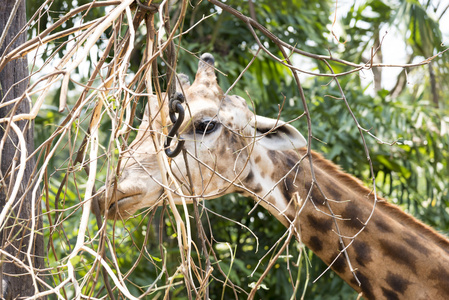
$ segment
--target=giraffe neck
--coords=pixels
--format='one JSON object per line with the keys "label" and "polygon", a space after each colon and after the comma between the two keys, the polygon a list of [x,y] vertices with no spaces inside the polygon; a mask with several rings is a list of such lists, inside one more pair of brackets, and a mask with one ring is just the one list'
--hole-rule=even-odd
{"label": "giraffe neck", "polygon": [[[378,199],[374,213],[370,216],[373,210],[374,197],[372,193],[353,177],[339,170],[340,168],[313,152],[313,165],[317,182],[313,183],[310,170],[310,164],[307,158],[298,166],[294,166],[299,159],[296,151],[269,151],[263,155],[273,163],[260,163],[264,169],[251,172],[247,186],[270,203],[261,203],[286,226],[293,224],[298,227],[301,241],[358,292],[362,292],[365,299],[443,299],[449,295],[449,241],[429,227],[423,224],[383,199]],[[257,166],[261,160],[262,154],[256,155],[252,163]],[[347,253],[350,263],[342,251],[343,247],[347,247]],[[279,183],[275,189],[270,190],[274,183]],[[284,179],[286,173],[293,169]]]}

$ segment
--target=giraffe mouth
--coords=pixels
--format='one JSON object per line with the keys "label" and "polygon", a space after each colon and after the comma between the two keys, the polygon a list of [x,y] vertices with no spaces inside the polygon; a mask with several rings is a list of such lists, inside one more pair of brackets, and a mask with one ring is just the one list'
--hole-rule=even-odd
{"label": "giraffe mouth", "polygon": [[117,197],[114,202],[113,200],[109,205],[108,210],[108,218],[113,218],[117,214],[128,217],[132,215],[134,213],[135,209],[133,209],[136,205],[138,203],[138,199],[142,197],[142,193],[132,193],[134,194],[124,195],[120,197],[121,198]]}
{"label": "giraffe mouth", "polygon": [[[109,203],[107,219],[112,219],[116,218],[127,219],[132,218],[136,211],[142,208],[147,207],[151,209],[161,204],[164,199],[164,190],[162,189],[149,197],[145,191],[137,191],[125,193],[117,190],[119,192],[113,200]],[[104,215],[104,210],[102,212]]]}
{"label": "giraffe mouth", "polygon": [[128,203],[133,200],[134,197],[140,196],[143,194],[139,193],[134,193],[136,194],[127,195],[118,199],[110,204],[109,209],[116,207],[114,206],[119,206],[126,205],[126,203]]}

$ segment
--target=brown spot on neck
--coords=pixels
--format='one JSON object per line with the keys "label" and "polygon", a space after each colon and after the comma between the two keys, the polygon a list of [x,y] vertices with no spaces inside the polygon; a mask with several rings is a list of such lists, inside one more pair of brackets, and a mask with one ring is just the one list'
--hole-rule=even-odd
{"label": "brown spot on neck", "polygon": [[383,287],[382,288],[382,292],[385,299],[390,300],[399,300],[399,298],[397,293],[391,290],[387,289]]}
{"label": "brown spot on neck", "polygon": [[402,277],[402,276],[403,275],[390,272],[389,272],[386,279],[387,284],[390,286],[392,290],[400,294],[403,294],[411,283],[409,281]]}
{"label": "brown spot on neck", "polygon": [[367,242],[361,241],[356,239],[353,244],[354,249],[356,254],[356,261],[359,265],[364,267],[373,260],[371,254],[371,246],[366,243]]}
{"label": "brown spot on neck", "polygon": [[313,229],[318,231],[322,233],[330,233],[333,227],[333,220],[327,216],[323,214],[323,218],[318,218],[311,214],[306,216],[310,227]]}
{"label": "brown spot on neck", "polygon": [[355,289],[360,291],[361,290],[363,294],[363,297],[367,299],[375,299],[375,296],[373,292],[373,288],[369,280],[364,274],[357,270],[358,271],[355,271],[357,278],[360,282],[360,286],[359,287],[358,283],[354,277],[350,281],[352,285]]}
{"label": "brown spot on neck", "polygon": [[442,292],[440,293],[443,295],[449,295],[449,272],[446,268],[448,267],[446,266],[438,266],[432,270],[431,275],[429,279],[432,280],[433,287],[437,289]]}
{"label": "brown spot on neck", "polygon": [[323,249],[323,243],[318,236],[311,236],[308,241],[307,244],[310,249],[314,252],[317,253],[322,251]]}
{"label": "brown spot on neck", "polygon": [[381,245],[382,253],[385,257],[391,258],[391,260],[396,262],[409,269],[416,274],[416,266],[415,262],[417,258],[416,255],[409,251],[406,246],[402,245],[399,241],[394,241],[383,239],[380,240]]}

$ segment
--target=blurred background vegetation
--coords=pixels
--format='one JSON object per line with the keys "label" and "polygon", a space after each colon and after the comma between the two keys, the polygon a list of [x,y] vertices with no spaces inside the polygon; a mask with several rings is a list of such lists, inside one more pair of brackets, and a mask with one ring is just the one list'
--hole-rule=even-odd
{"label": "blurred background vegetation", "polygon": [[[379,194],[443,233],[449,234],[449,101],[447,95],[449,84],[449,53],[444,53],[427,65],[407,69],[397,68],[374,69],[372,73],[355,73],[339,78],[347,99],[359,122],[385,144],[366,136],[373,163]],[[443,3],[436,1],[396,0],[346,1],[344,7],[335,9],[335,0],[300,0],[280,1],[258,0],[254,4],[256,20],[281,39],[304,51],[337,57],[356,63],[369,62],[371,48],[380,46],[388,28],[384,43],[394,43],[393,47],[383,44],[374,61],[382,64],[388,48],[404,54],[401,63],[410,63],[424,60],[445,49],[439,20],[446,11]],[[250,228],[258,238],[259,246],[256,253],[256,238],[242,226],[208,213],[201,214],[203,223],[213,236],[218,260],[211,258],[213,266],[218,263],[232,282],[247,291],[262,273],[271,255],[263,259],[256,270],[259,261],[284,233],[286,229],[265,210],[258,208],[249,216],[254,201],[238,195],[229,195],[218,200],[205,202],[206,207]],[[258,45],[244,23],[207,2],[194,0],[187,13],[183,29],[189,28],[204,16],[212,15],[181,38],[177,72],[194,76],[198,62],[190,53],[214,53],[217,67],[225,74],[217,76],[224,91],[229,87],[253,57]],[[114,240],[115,251],[122,273],[130,272],[127,283],[132,294],[139,295],[157,278],[165,262],[168,271],[179,265],[179,252],[170,214],[159,209],[155,212],[146,212],[123,224],[117,223],[109,231]],[[364,154],[361,138],[336,86],[328,77],[301,76],[312,119],[314,139],[312,148],[338,164],[345,170],[370,184],[369,165]],[[309,251],[298,260],[300,245],[292,241],[288,253],[281,257],[266,279],[257,294],[257,299],[290,299],[295,293],[298,298],[305,293],[305,299],[357,299],[357,294],[331,271],[312,283],[327,267]],[[48,252],[48,266],[57,268],[59,259],[69,253],[77,236],[75,224],[80,215],[79,203],[83,196],[78,187],[86,182],[85,174],[72,170],[62,192],[57,190],[76,153],[72,153],[82,138],[82,128],[87,128],[91,108],[86,108],[84,126],[82,119],[67,141],[67,146],[60,149],[49,170],[52,189],[46,196],[46,213],[65,206],[74,208],[61,213],[56,219],[60,222],[51,235],[47,230]],[[285,98],[285,105],[281,113],[283,120],[290,120],[303,113],[303,108],[290,71],[261,52],[258,57],[231,92],[253,100],[257,114],[276,117]],[[59,90],[55,90],[36,120],[36,146],[43,142],[61,121],[62,115],[58,113]],[[39,24],[34,24],[28,35],[33,36],[70,10],[91,1],[56,0]],[[210,286],[211,299],[232,299],[236,296],[230,288],[223,289],[224,276],[216,271]],[[326,67],[317,61],[294,55],[291,59],[303,69],[326,73]],[[226,3],[249,17],[250,13],[248,1],[227,0]],[[77,17],[85,22],[103,15],[108,11],[97,8]],[[97,187],[102,186],[108,168],[106,158],[101,158]],[[145,49],[145,28],[137,28],[136,49]],[[129,72],[135,72],[140,64],[142,52],[134,51]],[[27,0],[28,17],[32,15],[44,1]],[[182,285],[171,293],[171,299],[184,299],[188,296]],[[281,56],[276,46],[260,34],[261,41],[271,52]],[[88,60],[91,68],[106,45],[98,44],[98,57],[94,52]],[[147,251],[135,269],[131,269],[143,246]],[[350,67],[332,62],[335,72],[346,72]],[[79,70],[79,82],[87,82],[89,71]],[[303,119],[293,124],[304,133],[308,129]],[[90,236],[96,235],[97,226],[93,217],[90,226]],[[163,298],[164,290],[146,296],[150,299]],[[300,288],[294,293],[291,278],[300,280]],[[111,132],[104,129],[101,134],[105,146]],[[46,46],[52,50],[65,41],[61,40]],[[86,275],[88,268],[76,270],[81,278]],[[163,286],[168,277],[164,275],[159,279],[158,286]],[[76,23],[76,18],[60,29],[68,28]],[[76,98],[76,90],[73,84],[70,99]],[[178,12],[178,3],[173,2],[173,15]],[[91,289],[101,291],[103,284],[99,283]],[[52,279],[57,283],[58,279],[56,268]],[[160,64],[160,72],[164,74],[164,66]],[[65,50],[64,46],[58,50],[61,55]],[[163,262],[161,258],[164,252],[167,259]],[[145,235],[150,238],[144,246]],[[247,298],[243,292],[238,298]],[[335,13],[337,20],[333,25]]]}

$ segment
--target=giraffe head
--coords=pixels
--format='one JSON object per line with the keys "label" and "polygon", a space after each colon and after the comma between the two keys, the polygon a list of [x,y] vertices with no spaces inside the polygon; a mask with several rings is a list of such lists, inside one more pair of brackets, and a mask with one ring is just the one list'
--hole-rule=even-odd
{"label": "giraffe head", "polygon": [[[282,151],[304,147],[307,141],[294,127],[281,121],[255,115],[248,107],[245,100],[238,96],[226,96],[218,84],[214,69],[214,57],[206,53],[201,56],[195,80],[191,86],[186,75],[178,75],[177,90],[185,95],[185,119],[179,131],[180,136],[185,140],[185,157],[181,154],[171,160],[170,165],[171,171],[181,185],[180,190],[170,183],[168,187],[175,193],[175,203],[181,203],[180,195],[194,195],[200,198],[209,199],[233,192],[242,192],[241,187],[246,186],[246,181],[254,177],[255,169],[264,168],[264,159],[253,159],[253,154],[257,153],[261,154],[271,150]],[[162,179],[161,162],[157,155],[164,155],[162,146],[165,139],[163,132],[163,124],[171,125],[168,115],[167,96],[163,94],[160,108],[157,96],[151,96],[136,137],[124,157],[119,175],[115,183],[105,189],[104,195],[99,201],[102,212],[109,207],[108,217],[112,218],[117,214],[124,219],[132,216],[138,209],[162,204],[164,190]],[[191,185],[188,173],[190,173]]]}

